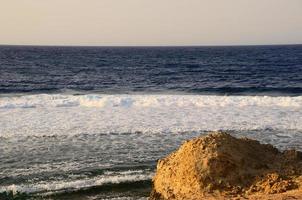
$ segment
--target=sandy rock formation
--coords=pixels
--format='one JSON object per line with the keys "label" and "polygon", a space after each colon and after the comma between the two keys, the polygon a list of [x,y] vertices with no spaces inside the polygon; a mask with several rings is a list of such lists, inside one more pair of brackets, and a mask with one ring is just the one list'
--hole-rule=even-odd
{"label": "sandy rock formation", "polygon": [[240,139],[235,138],[226,133],[220,132],[215,132],[204,137],[200,137],[186,142],[175,152],[165,158],[158,161],[156,174],[153,180],[153,190],[150,197],[151,200],[160,199],[184,199],[188,200],[199,199],[302,199],[302,153],[297,151],[292,150],[280,152],[277,149],[270,145],[261,144],[257,141],[244,138]]}

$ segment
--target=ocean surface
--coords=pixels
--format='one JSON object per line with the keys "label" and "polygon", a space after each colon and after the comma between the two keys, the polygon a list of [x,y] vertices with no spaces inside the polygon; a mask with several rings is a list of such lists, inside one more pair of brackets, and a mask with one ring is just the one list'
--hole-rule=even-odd
{"label": "ocean surface", "polygon": [[275,146],[281,150],[294,148],[302,151],[302,45],[289,46],[249,46],[227,47],[48,47],[0,46],[0,193],[4,199],[3,192],[19,192],[31,199],[87,200],[96,199],[146,199],[149,194],[157,160],[177,149],[180,144],[187,140],[215,130],[225,130],[238,137],[247,136]]}

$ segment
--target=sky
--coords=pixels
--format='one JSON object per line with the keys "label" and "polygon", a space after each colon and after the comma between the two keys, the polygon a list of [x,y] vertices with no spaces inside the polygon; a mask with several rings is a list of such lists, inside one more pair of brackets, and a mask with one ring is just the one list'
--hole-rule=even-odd
{"label": "sky", "polygon": [[117,46],[151,46],[214,45],[248,45],[271,44],[302,44],[302,0],[0,0],[0,44],[23,45],[50,45]]}

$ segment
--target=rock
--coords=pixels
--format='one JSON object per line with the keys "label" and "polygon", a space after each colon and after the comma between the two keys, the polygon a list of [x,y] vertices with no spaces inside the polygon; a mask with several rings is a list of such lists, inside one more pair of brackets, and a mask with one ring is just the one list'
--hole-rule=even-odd
{"label": "rock", "polygon": [[[245,138],[238,139],[224,132],[215,132],[204,137],[200,137],[186,142],[175,152],[165,158],[158,161],[156,174],[153,180],[153,190],[150,196],[150,200],[160,199],[164,200],[169,199],[197,199],[255,199],[276,199],[285,197],[285,193],[289,191],[296,192],[292,195],[302,198],[302,153],[293,150],[282,152],[270,145],[266,144],[261,144],[257,141]],[[282,193],[283,196],[278,195]]]}

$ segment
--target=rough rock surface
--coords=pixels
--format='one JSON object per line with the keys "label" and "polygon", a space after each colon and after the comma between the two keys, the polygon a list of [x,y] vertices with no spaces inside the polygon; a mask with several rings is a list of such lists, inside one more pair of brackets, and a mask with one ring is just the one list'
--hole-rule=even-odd
{"label": "rough rock surface", "polygon": [[226,133],[220,132],[215,132],[204,137],[200,137],[186,142],[175,152],[165,158],[158,161],[156,174],[153,180],[153,190],[150,196],[150,200],[159,199],[197,199],[296,199],[302,199],[302,153],[297,151],[291,150],[280,152],[271,145],[261,144],[257,141],[245,138],[238,139]]}

